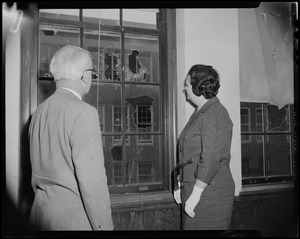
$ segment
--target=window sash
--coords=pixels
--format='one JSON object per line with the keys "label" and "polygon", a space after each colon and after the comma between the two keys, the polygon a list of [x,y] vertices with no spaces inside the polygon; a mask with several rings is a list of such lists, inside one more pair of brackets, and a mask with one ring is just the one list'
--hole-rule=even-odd
{"label": "window sash", "polygon": [[[242,184],[245,185],[256,184],[260,184],[289,181],[294,181],[294,166],[293,143],[293,136],[292,127],[289,127],[289,129],[284,131],[277,130],[276,132],[272,131],[268,131],[268,127],[267,120],[268,117],[267,112],[267,108],[269,104],[265,103],[261,103],[261,109],[256,108],[255,113],[255,119],[251,114],[249,110],[249,119],[255,121],[255,127],[257,127],[257,122],[261,125],[262,131],[260,132],[255,129],[255,131],[248,131],[250,132],[241,131],[241,137],[246,137],[250,138],[250,142],[246,142],[242,140],[242,163],[243,167],[242,174]],[[268,166],[273,160],[269,158],[270,150],[274,149],[274,145],[270,147],[269,141],[269,137],[277,137],[281,137],[285,136],[288,140],[289,150],[289,162],[287,162],[289,165],[289,172],[271,175]],[[243,175],[243,170],[247,168],[245,165],[246,163],[245,159],[246,154],[243,154],[243,147],[249,147],[244,143],[249,143],[253,144],[254,136],[257,143],[262,144],[263,148],[263,174],[258,176],[247,176]],[[292,107],[290,104],[286,113],[289,122],[285,124],[292,125],[291,112],[292,114]],[[261,113],[262,117],[263,115],[262,122],[257,121],[257,114],[259,118]],[[242,101],[241,105],[241,109],[250,108],[245,106],[245,105]]]}
{"label": "window sash", "polygon": [[[79,21],[77,22],[72,21],[65,19],[47,19],[43,17],[38,17],[40,24],[62,27],[70,27],[77,28],[79,32],[79,46],[83,47],[84,41],[84,29],[93,29],[97,30],[98,25],[90,23],[83,23],[81,17],[82,14],[79,14]],[[161,42],[167,40],[166,36],[162,36],[166,33],[163,26],[167,23],[162,23],[158,22],[157,29],[146,29],[144,30],[140,28],[136,29],[132,27],[107,26],[101,26],[101,30],[107,30],[118,31],[122,34],[127,31],[128,33],[135,34],[141,34],[143,35],[148,34],[154,36],[159,36],[160,40],[160,44],[159,48],[162,53],[160,53],[159,59],[166,58],[166,56],[162,56],[168,52],[164,51],[161,51],[162,45],[166,44]],[[164,82],[153,82],[152,69],[151,67],[153,59],[152,60],[152,55],[148,56],[146,52],[143,53],[147,55],[141,55],[139,59],[141,61],[147,61],[151,69],[147,73],[150,80],[147,84],[159,85],[160,87],[167,86]],[[159,135],[161,136],[167,132],[160,130],[157,132],[150,133],[143,134],[143,132],[130,133],[127,135],[132,135],[136,134],[137,136],[142,135],[148,136],[150,134],[151,138],[151,142],[153,142],[153,135]],[[161,180],[161,183],[156,182],[151,185],[147,188],[152,191],[154,188],[161,190],[165,188],[165,186],[160,186],[163,182],[167,182],[164,176]],[[38,81],[46,80],[47,81],[52,81],[53,77],[49,76],[44,77],[44,76],[38,74]],[[113,133],[106,132],[102,129],[102,135],[107,136],[111,135],[112,136],[115,134]],[[161,72],[158,78],[162,78],[161,74],[162,75],[166,75],[169,73],[165,72],[166,73]],[[120,190],[117,192],[128,192],[133,190]],[[160,111],[164,108],[162,107],[165,103],[161,102]],[[162,14],[164,15],[161,19],[167,19],[166,15]],[[166,152],[165,150],[161,149],[160,152]],[[132,84],[132,82],[123,82],[125,83]],[[164,165],[167,161],[162,157],[164,160]],[[139,82],[135,85],[143,84]],[[161,122],[165,118],[160,118]],[[160,70],[164,67],[159,66]],[[99,84],[99,81],[93,83]],[[105,118],[103,112],[102,118]],[[115,190],[110,190],[111,192],[115,192]],[[166,91],[161,89],[160,92]],[[103,69],[103,67],[100,66],[100,69]],[[166,99],[161,98],[162,101]],[[162,122],[159,124],[164,125]],[[103,124],[100,125],[104,128]],[[105,120],[101,122],[105,123]],[[144,187],[142,191],[145,191]]]}

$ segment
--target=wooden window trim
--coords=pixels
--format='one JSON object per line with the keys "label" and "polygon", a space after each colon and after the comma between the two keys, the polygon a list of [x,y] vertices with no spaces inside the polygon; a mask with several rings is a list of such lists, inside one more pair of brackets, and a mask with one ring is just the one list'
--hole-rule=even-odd
{"label": "wooden window trim", "polygon": [[172,208],[177,207],[173,198],[173,194],[168,191],[165,191],[161,192],[153,192],[141,193],[137,194],[137,193],[125,195],[111,195],[110,200],[111,198],[111,202],[112,212],[115,213],[119,213],[131,211],[136,211],[153,210],[153,208],[158,209],[168,208]]}

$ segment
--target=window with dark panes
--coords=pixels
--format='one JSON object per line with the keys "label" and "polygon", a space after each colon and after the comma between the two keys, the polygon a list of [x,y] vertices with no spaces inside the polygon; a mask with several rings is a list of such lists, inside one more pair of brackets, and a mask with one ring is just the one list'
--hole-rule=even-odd
{"label": "window with dark panes", "polygon": [[154,181],[153,180],[153,164],[151,163],[139,163],[138,174],[138,179],[140,183],[145,183]]}
{"label": "window with dark panes", "polygon": [[95,107],[98,111],[102,135],[106,170],[109,188],[111,193],[121,193],[160,190],[166,189],[166,183],[163,179],[164,171],[164,154],[165,150],[162,142],[165,132],[162,112],[164,101],[162,93],[167,86],[163,81],[162,75],[166,75],[162,59],[166,59],[166,51],[162,50],[166,40],[163,36],[164,32],[163,25],[163,9],[39,9],[39,50],[38,105],[55,91],[55,84],[49,70],[50,61],[54,53],[63,46],[71,44],[87,49],[91,54],[94,68],[98,74],[98,78],[93,80],[89,93],[83,97],[83,100]]}
{"label": "window with dark panes", "polygon": [[293,143],[292,122],[293,109],[293,105],[287,105],[280,109],[276,106],[265,103],[251,103],[241,102],[241,120],[242,154],[242,177],[243,185],[258,184],[273,183],[277,182],[294,181],[294,173]]}

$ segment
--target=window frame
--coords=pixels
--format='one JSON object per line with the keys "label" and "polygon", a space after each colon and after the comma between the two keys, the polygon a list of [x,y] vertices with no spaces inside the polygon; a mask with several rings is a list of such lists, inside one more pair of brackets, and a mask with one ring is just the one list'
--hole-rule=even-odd
{"label": "window frame", "polygon": [[[289,130],[283,131],[272,132],[267,130],[266,124],[267,116],[267,106],[271,104],[268,103],[258,103],[261,104],[262,116],[262,127],[263,127],[261,132],[257,131],[243,132],[241,130],[241,135],[248,135],[251,137],[256,136],[262,136],[263,138],[262,142],[263,146],[263,161],[265,176],[249,177],[243,177],[242,173],[242,186],[244,187],[257,186],[261,185],[262,186],[273,184],[280,184],[290,182],[295,182],[295,172],[294,174],[295,169],[294,144],[294,138],[293,119],[292,115],[294,112],[293,105],[288,105],[289,115],[289,126],[290,124]],[[268,176],[268,171],[267,167],[268,157],[267,153],[268,153],[267,149],[268,145],[267,137],[271,135],[289,135],[290,139],[290,174],[286,175]],[[241,102],[241,109],[247,107],[242,105],[243,103],[252,104],[258,104],[253,102]],[[256,116],[255,114],[255,127],[256,125]],[[251,115],[251,110],[249,112]],[[251,116],[250,119],[251,121]],[[250,126],[251,128],[251,123]],[[242,159],[243,161],[243,156]]]}
{"label": "window frame", "polygon": [[[160,109],[162,115],[162,123],[160,132],[164,132],[161,135],[162,152],[164,156],[162,160],[163,173],[162,174],[161,183],[155,183],[147,188],[146,192],[156,191],[171,191],[171,170],[175,164],[174,160],[176,152],[176,132],[175,127],[176,123],[175,116],[176,111],[175,104],[175,98],[174,94],[176,87],[175,81],[176,73],[176,62],[173,60],[176,55],[176,51],[173,50],[176,45],[176,38],[175,40],[176,33],[174,29],[176,23],[175,19],[175,9],[160,9],[159,19],[161,19],[162,24],[158,24],[158,30],[150,29],[146,30],[153,35],[160,35],[161,39],[159,49],[159,57],[162,62],[169,62],[165,68],[165,71],[160,71],[160,79],[168,79],[161,82],[161,88],[160,93],[162,102]],[[38,22],[36,30],[39,35],[39,23],[46,23],[55,26],[67,25],[71,27],[80,28],[80,38],[83,38],[84,32],[84,27],[87,29],[92,29],[96,25],[92,23],[73,22],[68,20],[50,19],[39,17],[38,10],[34,17]],[[101,26],[101,30],[105,30],[126,29],[128,33],[134,33],[138,34],[143,32],[139,30],[132,27],[118,26]],[[39,55],[37,58],[37,75],[32,85],[37,91],[36,83],[40,80],[49,80],[49,77],[39,76]],[[111,193],[116,193],[120,194],[145,192],[144,187],[141,191],[134,190],[130,190],[124,187],[124,190],[120,190],[118,186],[117,190],[110,190]],[[31,100],[36,101],[35,105],[35,109],[38,104],[35,98]],[[80,40],[80,46],[83,47],[83,42]],[[106,136],[104,131],[102,136]],[[39,52],[38,46],[36,51]],[[157,83],[153,83],[153,85],[157,85]]]}

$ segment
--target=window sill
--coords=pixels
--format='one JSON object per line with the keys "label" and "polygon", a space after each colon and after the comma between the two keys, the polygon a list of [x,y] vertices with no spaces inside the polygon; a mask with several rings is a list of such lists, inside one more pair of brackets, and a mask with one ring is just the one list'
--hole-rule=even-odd
{"label": "window sill", "polygon": [[173,194],[168,191],[165,191],[161,192],[138,193],[127,194],[125,195],[111,195],[111,206],[112,210],[115,214],[117,212],[132,211],[140,211],[158,209],[174,207],[178,206],[175,202],[173,198]]}
{"label": "window sill", "polygon": [[288,190],[293,191],[295,186],[294,182],[285,182],[287,183],[282,183],[278,184],[274,183],[265,184],[251,185],[244,186],[242,187],[242,191],[240,192],[240,196],[252,194],[271,193],[276,192],[280,192],[286,190]]}

